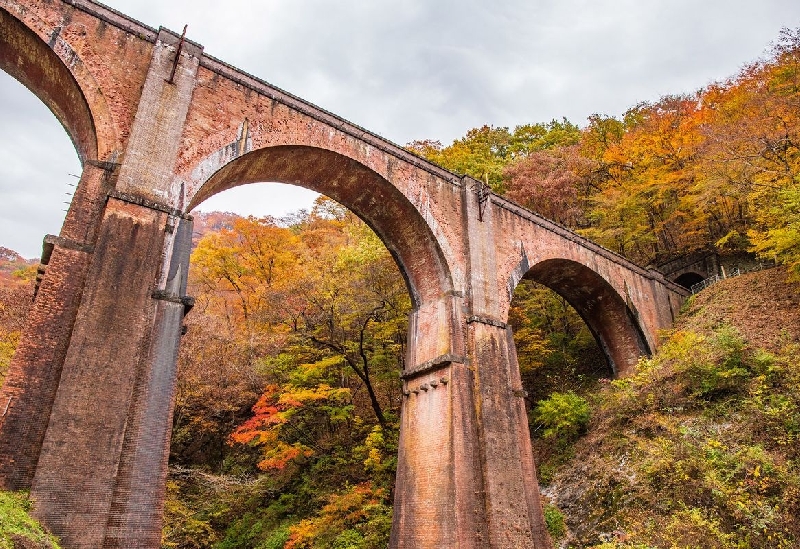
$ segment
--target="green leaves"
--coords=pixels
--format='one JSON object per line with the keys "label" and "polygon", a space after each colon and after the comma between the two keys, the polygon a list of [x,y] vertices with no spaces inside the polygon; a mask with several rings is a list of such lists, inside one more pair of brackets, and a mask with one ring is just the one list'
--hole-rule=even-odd
{"label": "green leaves", "polygon": [[10,549],[20,546],[34,546],[44,548],[59,549],[59,545],[55,537],[48,533],[29,515],[32,505],[26,494],[0,491],[0,549]]}
{"label": "green leaves", "polygon": [[548,398],[539,402],[536,407],[535,412],[536,421],[544,427],[543,437],[548,438],[556,438],[565,441],[569,441],[584,432],[588,426],[590,418],[590,409],[586,400],[570,391],[566,393],[554,392]]}
{"label": "green leaves", "polygon": [[410,143],[407,147],[414,152],[443,167],[456,173],[470,176],[489,185],[493,191],[503,193],[506,189],[506,180],[503,174],[505,167],[512,161],[522,159],[535,152],[578,144],[580,137],[580,131],[578,127],[567,120],[516,126],[512,134],[507,127],[496,127],[487,125],[469,130],[464,138],[455,140],[450,146],[444,147],[437,141],[417,141]]}

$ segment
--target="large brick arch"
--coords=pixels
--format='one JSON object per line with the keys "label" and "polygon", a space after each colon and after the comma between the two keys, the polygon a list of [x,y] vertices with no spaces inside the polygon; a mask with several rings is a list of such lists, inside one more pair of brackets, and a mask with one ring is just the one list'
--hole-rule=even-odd
{"label": "large brick arch", "polygon": [[29,11],[19,12],[20,20],[7,10],[0,8],[0,68],[23,84],[49,108],[62,125],[72,141],[82,164],[87,160],[105,159],[113,150],[118,150],[117,133],[114,128],[105,99],[99,91],[100,87],[85,66],[80,56],[60,33],[61,29],[45,22]]}
{"label": "large brick arch", "polygon": [[640,356],[650,354],[650,350],[638,322],[622,297],[611,285],[592,269],[575,261],[567,259],[548,259],[531,266],[524,277],[546,286],[565,298],[584,320],[605,354],[615,376],[630,370]]}
{"label": "large brick arch", "polygon": [[239,185],[266,181],[293,184],[319,192],[341,203],[365,221],[379,236],[395,259],[406,280],[414,306],[438,300],[453,287],[447,263],[429,227],[418,211],[397,188],[371,169],[344,155],[325,149],[299,145],[285,145],[265,148],[250,152],[226,164],[205,182],[191,200],[187,209],[192,209],[214,194]]}

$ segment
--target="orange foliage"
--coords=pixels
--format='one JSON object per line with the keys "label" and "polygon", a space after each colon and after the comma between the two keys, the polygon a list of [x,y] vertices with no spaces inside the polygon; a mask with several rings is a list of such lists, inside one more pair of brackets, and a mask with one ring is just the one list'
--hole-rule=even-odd
{"label": "orange foliage", "polygon": [[383,490],[374,488],[371,482],[364,482],[348,489],[344,493],[330,495],[327,503],[316,517],[304,520],[290,528],[291,534],[283,549],[306,549],[319,546],[320,540],[353,527],[366,520],[369,516],[370,508],[378,506],[386,496]]}
{"label": "orange foliage", "polygon": [[276,405],[280,394],[280,388],[275,385],[268,385],[252,409],[254,415],[234,431],[230,436],[230,441],[243,444],[248,443],[256,439],[261,442],[271,438],[270,433],[265,427],[271,427],[282,423],[286,420],[280,415],[281,408]]}
{"label": "orange foliage", "polygon": [[258,463],[258,467],[262,470],[282,470],[286,468],[288,464],[292,463],[301,458],[306,458],[310,457],[314,454],[313,450],[298,443],[289,445],[281,441],[273,441],[274,445],[269,448],[264,459]]}

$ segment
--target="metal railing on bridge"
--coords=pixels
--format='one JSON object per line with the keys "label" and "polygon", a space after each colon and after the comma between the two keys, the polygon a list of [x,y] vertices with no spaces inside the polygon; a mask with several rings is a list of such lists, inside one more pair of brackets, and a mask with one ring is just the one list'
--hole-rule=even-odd
{"label": "metal railing on bridge", "polygon": [[775,267],[777,264],[769,264],[765,265],[760,262],[758,265],[752,268],[742,270],[737,267],[727,274],[723,268],[722,274],[717,274],[707,278],[691,286],[690,290],[692,294],[696,294],[702,290],[711,286],[722,280],[739,276],[746,273],[755,272]]}

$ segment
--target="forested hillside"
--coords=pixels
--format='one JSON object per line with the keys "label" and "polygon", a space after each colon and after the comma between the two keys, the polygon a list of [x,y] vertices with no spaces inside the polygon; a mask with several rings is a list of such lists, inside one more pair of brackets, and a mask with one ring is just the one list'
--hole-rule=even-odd
{"label": "forested hillside", "polygon": [[[635,376],[607,382],[578,402],[591,414],[576,415],[577,403],[560,407],[562,427],[548,438],[568,458],[542,479],[544,495],[557,510],[561,547],[596,547],[603,549],[692,548],[795,548],[800,544],[800,470],[798,466],[800,427],[800,284],[788,281],[786,272],[779,268],[728,279],[690,299],[667,342],[652,359],[641,361]],[[547,421],[549,408],[539,407]]]}
{"label": "forested hillside", "polygon": [[172,453],[173,473],[170,484],[164,545],[178,547],[218,546],[223,547],[330,547],[385,546],[391,522],[391,504],[400,398],[400,379],[410,303],[403,279],[382,243],[360,220],[330,200],[320,198],[314,211],[286,225],[271,219],[234,219],[230,228],[207,234],[194,251],[191,284],[198,301],[187,321],[188,331],[182,343]]}
{"label": "forested hillside", "polygon": [[654,103],[642,103],[631,108],[620,118],[594,114],[583,130],[567,120],[517,126],[514,130],[486,126],[470,130],[465,137],[444,148],[439,142],[421,141],[410,144],[413,150],[451,169],[487,182],[493,189],[550,218],[568,226],[643,265],[658,262],[693,250],[715,247],[723,251],[752,250],[786,264],[800,275],[800,152],[800,29],[784,29],[766,59],[748,66],[727,81],[715,83],[691,95],[667,96]]}
{"label": "forested hillside", "polygon": [[[800,316],[800,29],[786,29],[763,60],[743,68],[739,74],[693,93],[636,105],[619,118],[595,114],[583,128],[565,119],[508,128],[483,126],[447,146],[435,141],[412,142],[407,148],[455,172],[468,174],[522,205],[571,228],[642,265],[655,265],[691,252],[753,253],[782,267],[728,280],[691,299],[663,349],[628,378],[615,381],[591,332],[565,300],[548,289],[524,280],[517,289],[509,320],[514,330],[549,530],[563,547],[642,548],[797,547],[800,543],[800,476],[797,467],[800,426]],[[409,299],[403,279],[385,247],[363,222],[334,202],[321,197],[314,209],[281,220],[218,214],[199,215],[189,285],[196,300],[181,347],[163,547],[232,549],[385,548],[390,530],[401,393],[400,373],[405,355]],[[30,291],[30,270],[14,268],[0,297],[0,377],[16,344]]]}

